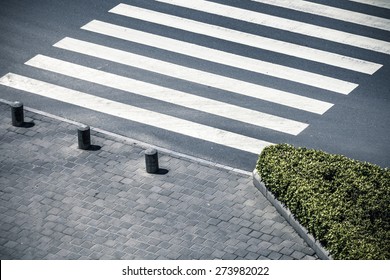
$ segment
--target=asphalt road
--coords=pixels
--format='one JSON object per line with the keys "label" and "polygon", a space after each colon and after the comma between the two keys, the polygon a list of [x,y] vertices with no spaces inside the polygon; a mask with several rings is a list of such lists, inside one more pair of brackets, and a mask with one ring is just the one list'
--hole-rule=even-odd
{"label": "asphalt road", "polygon": [[[200,129],[207,127],[273,143],[285,143],[319,149],[332,153],[342,154],[355,159],[374,163],[384,167],[390,167],[390,81],[390,58],[389,54],[291,32],[271,27],[156,1],[111,1],[107,0],[59,1],[39,0],[35,1],[19,0],[0,0],[0,77],[12,73],[57,85],[151,111],[157,112],[147,124],[84,108],[16,89],[8,86],[0,85],[0,98],[21,101],[27,106],[84,123],[155,145],[248,171],[254,168],[258,155],[209,141],[156,127],[163,122],[158,116],[166,115],[201,125]],[[310,125],[296,135],[257,125],[260,121],[254,117],[253,123],[233,120],[221,115],[215,115],[192,108],[186,108],[165,100],[159,100],[119,90],[109,84],[100,85],[30,66],[24,63],[38,54],[156,85],[188,93],[192,96],[201,97],[248,109],[252,112],[261,112]],[[333,104],[331,108],[321,115],[264,100],[236,94],[227,90],[172,77],[170,72],[163,74],[95,57],[88,56],[53,46],[65,37],[72,38],[159,60],[273,89],[284,91]],[[275,67],[270,67],[262,74],[167,50],[154,46],[111,37],[80,28],[94,20],[105,22],[202,46],[237,55],[322,75],[359,85],[346,95],[326,89],[270,75]],[[372,75],[288,55],[279,52],[257,48],[138,19],[122,16],[107,12],[121,3],[231,29],[376,63],[383,66]],[[213,0],[218,3],[359,35],[384,41],[390,42],[390,32],[358,24],[251,1]],[[318,1],[314,2],[375,16],[390,19],[390,10],[349,1]]]}

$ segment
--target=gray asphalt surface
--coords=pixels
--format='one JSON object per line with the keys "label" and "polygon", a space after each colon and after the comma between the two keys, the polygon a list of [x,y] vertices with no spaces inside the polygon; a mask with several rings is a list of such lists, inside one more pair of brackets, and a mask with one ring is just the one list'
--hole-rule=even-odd
{"label": "gray asphalt surface", "polygon": [[[287,143],[319,149],[378,164],[384,167],[390,166],[389,126],[390,116],[389,86],[390,68],[390,56],[383,54],[257,25],[207,14],[152,1],[123,1],[130,4],[272,38],[295,43],[383,64],[382,68],[371,76],[250,47],[127,18],[111,15],[108,11],[122,1],[51,1],[46,0],[30,1],[21,0],[17,1],[2,0],[0,12],[0,77],[11,72],[46,81],[136,106],[156,111],[211,126],[275,143]],[[170,104],[132,95],[126,95],[114,90],[28,67],[23,63],[37,54],[42,54],[152,83],[186,91],[193,94],[308,123],[311,125],[296,137],[263,128],[201,113]],[[148,56],[282,90],[288,91],[336,104],[323,115],[316,115],[264,101],[243,97],[238,98],[231,93],[149,72],[72,53],[51,46],[65,37],[76,38],[131,52]],[[79,28],[94,19],[96,19],[198,44],[279,64],[330,76],[359,84],[358,88],[346,96],[292,82],[180,55],[134,43],[127,42],[84,31]],[[21,101],[27,106],[58,115],[149,143],[251,172],[254,166],[258,155],[244,152],[137,123],[128,121],[0,86],[0,98]],[[271,14],[388,41],[390,37],[388,32],[318,16],[311,15],[248,1],[220,1],[216,2]],[[390,14],[387,10],[347,1],[321,1],[317,2],[390,19]]]}

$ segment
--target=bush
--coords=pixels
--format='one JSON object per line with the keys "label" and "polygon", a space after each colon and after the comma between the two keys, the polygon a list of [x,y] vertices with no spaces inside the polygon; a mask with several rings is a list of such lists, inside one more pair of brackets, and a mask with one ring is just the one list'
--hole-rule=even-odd
{"label": "bush", "polygon": [[331,254],[334,259],[390,259],[390,170],[372,164],[349,159],[340,155],[333,155],[320,151],[303,148],[298,148],[285,144],[268,146],[261,152],[256,168],[267,188],[292,212],[295,217]]}

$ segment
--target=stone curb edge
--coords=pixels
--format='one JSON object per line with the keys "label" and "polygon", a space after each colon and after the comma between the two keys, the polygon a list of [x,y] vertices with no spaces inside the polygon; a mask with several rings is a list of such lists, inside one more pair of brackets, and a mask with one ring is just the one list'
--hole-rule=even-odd
{"label": "stone curb edge", "polygon": [[284,207],[282,203],[276,199],[274,195],[267,189],[265,185],[261,180],[261,178],[256,169],[254,169],[252,175],[253,173],[253,183],[255,186],[267,199],[287,221],[295,230],[299,235],[300,237],[304,239],[307,244],[314,250],[319,258],[323,260],[332,260],[330,253],[324,248],[322,246],[306,229],[306,228],[301,225],[294,217],[290,210]]}
{"label": "stone curb edge", "polygon": [[[247,171],[235,168],[210,161],[195,157],[157,146],[149,144],[124,136],[101,129],[94,127],[90,127],[91,132],[99,133],[105,136],[106,138],[118,141],[124,143],[133,144],[145,149],[153,148],[164,154],[180,159],[184,159],[192,162],[202,164],[202,165],[214,168],[241,175],[251,177],[252,173]],[[72,124],[76,126],[85,126],[85,124],[68,119],[59,116],[35,109],[28,107],[24,106],[24,110],[40,115],[60,121]],[[6,100],[0,98],[0,103],[10,105],[14,103],[10,101]]]}

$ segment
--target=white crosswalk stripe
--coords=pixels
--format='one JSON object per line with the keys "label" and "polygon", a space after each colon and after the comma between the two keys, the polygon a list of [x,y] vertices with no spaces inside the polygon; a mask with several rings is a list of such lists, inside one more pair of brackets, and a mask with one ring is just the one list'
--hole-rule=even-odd
{"label": "white crosswalk stripe", "polygon": [[155,59],[91,43],[71,38],[65,38],[53,45],[56,47],[84,54],[142,69],[201,84],[237,93],[242,95],[265,100],[286,106],[318,114],[322,114],[332,107],[333,104],[302,96],[254,84],[231,78],[202,71]]}
{"label": "white crosswalk stripe", "polygon": [[[336,67],[341,71],[363,75],[372,75],[382,67],[380,63],[371,62],[357,57],[338,54],[330,47],[323,50],[271,38],[229,28],[158,11],[121,3],[109,10],[109,15],[116,19],[138,20],[170,30],[174,28],[188,34],[200,34],[232,43],[252,47],[254,51],[265,50],[273,52],[275,56],[282,55],[318,63],[323,69],[301,69],[226,51],[218,47],[210,47],[206,41],[188,43],[184,38],[172,38],[130,27],[97,20],[92,20],[80,28],[92,38],[108,37],[121,44],[130,42],[153,49],[157,53],[170,52],[183,59],[184,63],[170,61],[159,55],[153,57],[143,54],[137,54],[127,49],[120,49],[75,38],[65,37],[52,46],[64,54],[83,58],[83,63],[74,63],[75,59],[58,58],[40,54],[25,62],[26,67],[57,77],[63,77],[83,82],[72,89],[57,85],[56,78],[48,82],[11,72],[0,78],[0,85],[134,122],[175,133],[183,136],[211,142],[231,148],[257,154],[266,146],[272,143],[266,139],[255,139],[247,127],[277,132],[281,135],[297,136],[309,126],[310,116],[320,116],[329,111],[334,104],[321,100],[326,95],[346,96],[358,87],[357,83],[334,77],[330,67]],[[218,15],[222,17],[285,30],[296,36],[300,34],[382,53],[390,54],[389,42],[257,12],[204,0],[155,0],[155,4],[168,5],[196,10],[207,15]],[[307,1],[277,0],[251,0],[251,1],[294,10],[304,13],[318,15],[382,30],[389,30],[389,20],[364,14]],[[244,81],[239,77],[199,69],[187,61],[188,57],[226,69],[252,74],[260,79],[255,82]],[[102,61],[133,71],[143,71],[159,77],[159,81],[147,79],[142,81],[123,70],[120,75],[88,65],[89,60]],[[143,108],[142,104],[127,104],[135,97],[168,107],[191,112],[192,116],[186,120],[176,116],[174,112],[163,113]],[[237,133],[233,128],[223,129],[199,123],[193,119],[203,115],[214,120],[224,119],[244,126],[243,132]],[[207,94],[203,96],[189,90],[178,90],[159,83],[163,79],[172,79],[191,86],[207,89]],[[266,103],[286,111],[278,112],[262,112],[263,107],[255,108],[240,102],[234,103],[244,97],[257,103],[270,102]],[[261,81],[265,78],[293,86],[286,91],[262,85]],[[106,89],[102,96],[94,96],[82,87],[86,84]],[[226,101],[214,97],[213,88],[229,97]],[[355,0],[367,4],[385,6],[383,1]],[[126,102],[115,101],[112,92]],[[317,89],[322,89],[320,98],[316,94]],[[297,93],[297,89],[308,91]],[[301,114],[293,115],[298,109]]]}
{"label": "white crosswalk stripe", "polygon": [[208,1],[200,0],[185,1],[175,0],[156,0],[154,1],[162,2],[200,11],[249,22],[292,32],[339,43],[388,54],[390,54],[390,43],[388,42],[351,33],[336,30],[311,24],[301,22],[252,11],[220,4]]}
{"label": "white crosswalk stripe", "polygon": [[182,119],[121,103],[59,86],[11,73],[5,76],[0,79],[0,84],[46,97],[103,113],[141,123],[174,132],[234,148],[253,153],[259,153],[263,148],[271,143],[230,132],[188,121]]}
{"label": "white crosswalk stripe", "polygon": [[[353,23],[366,26],[380,29],[390,31],[390,20],[388,19],[377,17],[356,12],[324,5],[311,2],[307,1],[297,0],[250,0],[252,1],[271,5],[290,9],[303,12],[322,16]],[[390,3],[390,1],[386,2]]]}
{"label": "white crosswalk stripe", "polygon": [[386,0],[348,0],[350,1],[357,2],[359,3],[371,5],[383,8],[390,9],[390,1]]}
{"label": "white crosswalk stripe", "polygon": [[309,60],[334,66],[368,74],[373,74],[383,65],[375,63],[320,50],[300,45],[290,43],[239,31],[179,17],[137,7],[124,4],[120,4],[109,11],[109,12],[154,23],[209,36],[253,47],[267,50]]}
{"label": "white crosswalk stripe", "polygon": [[185,107],[239,121],[272,129],[278,131],[291,134],[296,135],[303,131],[309,125],[283,118],[255,111],[213,100],[189,94],[175,90],[155,85],[94,69],[40,55],[38,55],[25,63],[28,65],[91,82],[112,87],[117,89],[160,100]]}
{"label": "white crosswalk stripe", "polygon": [[352,83],[321,75],[301,70],[280,65],[262,61],[242,56],[181,41],[116,25],[96,20],[93,20],[81,28],[83,29],[105,35],[158,48],[193,57],[199,58],[213,62],[238,68],[288,80],[340,93],[347,94],[357,87],[357,84]]}

